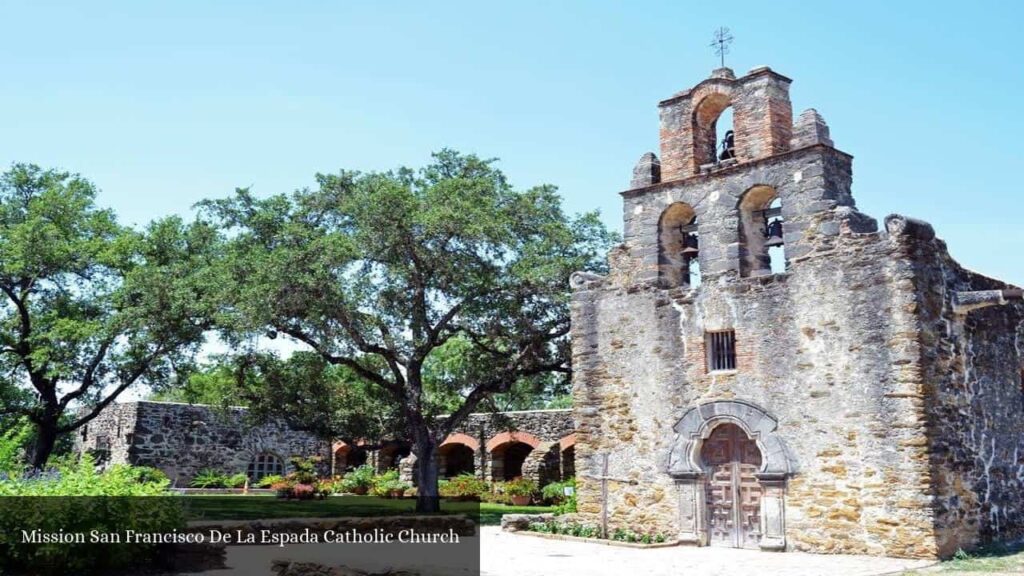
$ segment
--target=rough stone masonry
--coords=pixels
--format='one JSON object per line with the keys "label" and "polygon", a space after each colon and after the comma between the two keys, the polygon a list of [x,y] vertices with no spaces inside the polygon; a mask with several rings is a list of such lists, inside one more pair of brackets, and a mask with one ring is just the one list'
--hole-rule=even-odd
{"label": "rough stone masonry", "polygon": [[[737,79],[728,68],[660,103],[660,157],[646,153],[634,169],[631,189],[624,192],[624,243],[610,252],[608,276],[579,273],[573,276],[573,350],[579,521],[675,535],[686,544],[916,557],[948,556],[958,549],[1024,537],[1024,313],[1019,289],[964,269],[951,258],[929,224],[898,215],[888,216],[882,226],[856,209],[851,190],[851,156],[835,148],[823,118],[812,109],[793,119],[789,95],[790,79],[762,66]],[[727,106],[733,109],[735,144],[731,154],[717,153],[724,130],[715,123]]]}
{"label": "rough stone masonry", "polygon": [[[367,463],[379,471],[398,469],[405,480],[412,481],[415,457],[410,454],[408,439],[397,438],[370,445],[365,439],[349,442],[319,438],[307,432],[291,428],[283,421],[251,422],[243,408],[229,408],[168,402],[137,401],[111,404],[75,436],[76,451],[93,453],[103,466],[122,463],[157,467],[167,474],[175,487],[187,487],[204,468],[227,474],[246,473],[251,483],[269,475],[293,472],[292,457],[320,457],[322,473],[340,474]],[[472,414],[441,444],[437,458],[442,478],[468,473],[499,482],[520,476],[534,479],[541,485],[574,475],[574,437],[571,410],[537,410]]]}

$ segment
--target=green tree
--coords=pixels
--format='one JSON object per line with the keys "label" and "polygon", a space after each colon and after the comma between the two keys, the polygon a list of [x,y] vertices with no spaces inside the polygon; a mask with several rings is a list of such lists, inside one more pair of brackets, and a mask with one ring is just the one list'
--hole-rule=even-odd
{"label": "green tree", "polygon": [[[569,374],[569,275],[576,270],[602,271],[603,256],[613,239],[593,213],[568,219],[553,186],[540,186],[521,191],[513,189],[491,161],[446,150],[434,155],[434,162],[417,172],[407,168],[385,173],[347,172],[317,176],[318,188],[259,200],[243,188],[232,198],[202,203],[205,218],[231,235],[223,263],[224,301],[234,314],[224,332],[251,339],[253,334],[286,335],[310,347],[324,362],[343,367],[372,385],[398,409],[418,460],[419,511],[438,510],[436,452],[440,441],[492,395],[507,392],[519,383],[549,373]],[[455,339],[459,342],[458,365],[435,372],[446,376],[425,378],[427,365],[445,359],[437,352]]]}
{"label": "green tree", "polygon": [[226,358],[221,358],[211,364],[195,367],[192,372],[158,387],[150,394],[149,399],[155,401],[210,405],[215,407],[246,406],[247,402],[240,393],[240,388],[237,382],[235,371]]}
{"label": "green tree", "polygon": [[113,213],[95,206],[96,188],[80,176],[18,163],[0,176],[0,382],[6,415],[22,415],[36,428],[31,464],[38,468],[44,466],[60,436],[82,427],[132,385],[170,379],[176,366],[185,366],[215,312],[203,289],[211,281],[201,276],[216,271],[209,263],[210,249],[218,238],[215,231],[201,224],[186,226],[176,217],[158,221],[141,233],[119,225]]}

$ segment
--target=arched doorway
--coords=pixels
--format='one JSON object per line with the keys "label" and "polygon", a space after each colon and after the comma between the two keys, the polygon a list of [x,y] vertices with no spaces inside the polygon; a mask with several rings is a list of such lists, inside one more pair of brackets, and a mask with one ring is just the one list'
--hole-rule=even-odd
{"label": "arched doorway", "polygon": [[444,444],[438,448],[439,466],[439,474],[444,478],[451,478],[463,474],[474,474],[475,470],[475,453],[472,447],[461,443],[454,442]]}
{"label": "arched doorway", "polygon": [[756,475],[762,466],[762,455],[756,443],[737,424],[723,423],[714,428],[701,447],[701,464],[707,475],[706,488],[708,542],[712,545],[739,548],[758,548],[761,540],[761,500],[763,489]]}
{"label": "arched doorway", "polygon": [[496,481],[508,481],[523,475],[523,465],[527,457],[533,449],[531,445],[523,442],[511,441],[497,446],[491,451],[492,457],[492,479]]}
{"label": "arched doorway", "polygon": [[392,470],[398,469],[398,462],[403,458],[408,456],[411,451],[409,446],[402,442],[392,441],[386,441],[377,452],[376,459],[376,465],[378,473],[383,473]]}
{"label": "arched doorway", "polygon": [[336,447],[334,453],[334,458],[333,473],[336,475],[341,475],[367,463],[368,454],[365,448],[361,446],[354,446],[341,441]]}

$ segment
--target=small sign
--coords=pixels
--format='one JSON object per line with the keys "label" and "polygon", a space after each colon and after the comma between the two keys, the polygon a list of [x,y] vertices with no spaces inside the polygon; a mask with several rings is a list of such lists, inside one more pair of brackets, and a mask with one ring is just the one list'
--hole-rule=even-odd
{"label": "small sign", "polygon": [[566,496],[571,496],[573,495],[575,491],[574,487],[570,486],[564,486],[563,489],[563,494]]}

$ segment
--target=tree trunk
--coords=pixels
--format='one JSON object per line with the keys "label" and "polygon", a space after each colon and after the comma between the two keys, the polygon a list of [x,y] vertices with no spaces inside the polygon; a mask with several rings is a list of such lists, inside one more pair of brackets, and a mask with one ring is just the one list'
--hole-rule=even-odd
{"label": "tree trunk", "polygon": [[440,511],[440,501],[438,491],[438,468],[436,457],[438,447],[434,437],[423,423],[412,424],[413,440],[413,449],[417,458],[415,473],[417,488],[417,495],[416,512],[423,513],[435,513]]}
{"label": "tree trunk", "polygon": [[32,467],[37,470],[42,470],[46,464],[55,447],[58,435],[58,424],[57,420],[43,420],[36,423],[36,439],[32,457]]}

